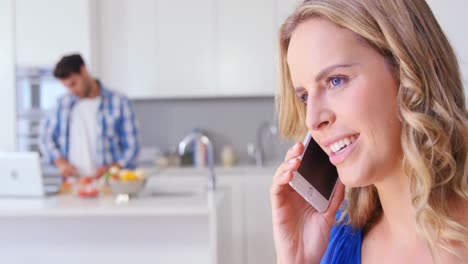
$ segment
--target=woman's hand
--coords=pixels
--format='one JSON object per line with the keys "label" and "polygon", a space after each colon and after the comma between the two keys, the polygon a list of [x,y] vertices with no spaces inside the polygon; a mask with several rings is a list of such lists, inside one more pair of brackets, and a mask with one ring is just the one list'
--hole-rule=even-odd
{"label": "woman's hand", "polygon": [[298,158],[304,150],[303,143],[298,143],[288,151],[285,158],[285,162],[280,165],[274,177],[270,195],[271,200],[275,246],[278,262],[283,264],[306,263],[319,263],[327,247],[331,227],[333,223],[336,212],[344,198],[344,186],[338,179],[338,184],[329,207],[325,212],[319,213],[293,189],[289,185],[295,171],[299,168],[300,162]]}

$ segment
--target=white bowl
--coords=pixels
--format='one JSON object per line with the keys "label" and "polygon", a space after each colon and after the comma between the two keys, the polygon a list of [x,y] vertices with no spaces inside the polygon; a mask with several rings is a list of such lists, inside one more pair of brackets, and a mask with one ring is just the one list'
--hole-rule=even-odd
{"label": "white bowl", "polygon": [[141,179],[143,180],[122,181],[116,180],[111,180],[109,181],[109,185],[113,194],[118,195],[125,194],[130,196],[134,196],[138,194],[141,190],[142,191],[146,184],[146,179]]}

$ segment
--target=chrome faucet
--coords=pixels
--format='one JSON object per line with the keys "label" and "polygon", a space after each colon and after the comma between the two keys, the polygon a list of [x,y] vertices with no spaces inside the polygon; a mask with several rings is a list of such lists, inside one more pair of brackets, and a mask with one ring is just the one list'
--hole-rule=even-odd
{"label": "chrome faucet", "polygon": [[213,145],[210,139],[206,135],[201,132],[196,130],[197,131],[192,132],[186,136],[181,141],[178,146],[178,153],[180,156],[184,155],[187,150],[188,146],[192,145],[195,140],[200,140],[200,142],[206,146],[207,150],[207,159],[209,171],[210,173],[208,179],[208,190],[213,192],[216,188],[216,177],[214,169],[214,150]]}
{"label": "chrome faucet", "polygon": [[265,155],[263,146],[262,142],[263,135],[265,131],[268,131],[268,134],[272,136],[276,136],[278,134],[277,131],[277,127],[267,122],[263,122],[257,129],[256,141],[255,145],[253,149],[253,154],[255,161],[256,165],[259,167],[263,167],[265,164]]}

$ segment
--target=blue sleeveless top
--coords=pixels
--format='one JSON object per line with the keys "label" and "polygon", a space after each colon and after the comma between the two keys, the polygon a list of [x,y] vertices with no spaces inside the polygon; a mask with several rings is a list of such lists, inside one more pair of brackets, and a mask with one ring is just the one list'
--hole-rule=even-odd
{"label": "blue sleeveless top", "polygon": [[[352,228],[351,226],[343,223],[335,225],[331,228],[329,242],[325,253],[321,260],[321,264],[333,264],[337,263],[344,264],[357,264],[361,263],[361,254],[362,234],[362,230]],[[335,221],[339,219],[342,212],[338,211],[335,217]]]}

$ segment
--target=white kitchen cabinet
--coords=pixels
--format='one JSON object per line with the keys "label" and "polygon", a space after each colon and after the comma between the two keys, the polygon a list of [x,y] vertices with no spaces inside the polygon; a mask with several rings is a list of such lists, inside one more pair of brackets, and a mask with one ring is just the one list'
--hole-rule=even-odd
{"label": "white kitchen cabinet", "polygon": [[245,195],[244,197],[245,189],[245,177],[234,175],[229,175],[218,177],[218,186],[226,193],[227,205],[229,205],[228,211],[230,211],[230,230],[223,233],[228,233],[231,239],[226,239],[225,243],[228,247],[218,249],[221,256],[224,256],[224,260],[219,263],[228,264],[246,263],[245,246],[246,246],[245,239]]}
{"label": "white kitchen cabinet", "polygon": [[266,263],[276,263],[276,257],[273,236],[271,211],[270,198],[270,189],[274,173],[273,169],[270,173],[260,173],[256,175],[251,175],[247,178],[244,186],[245,200],[245,207],[244,211],[245,216],[246,240],[246,252],[247,264]]}
{"label": "white kitchen cabinet", "polygon": [[53,67],[58,60],[65,54],[72,53],[81,53],[87,62],[90,69],[95,71],[98,69],[97,52],[98,45],[97,41],[97,18],[96,1],[90,0],[43,0],[39,1],[35,0],[15,0],[15,5],[16,49],[16,61],[19,66],[42,66]]}
{"label": "white kitchen cabinet", "polygon": [[55,264],[100,263],[110,263],[117,264],[136,263],[211,264],[224,263],[218,249],[227,247],[222,239],[226,237],[223,231],[230,218],[223,190],[212,193],[199,192],[192,189],[161,189],[161,185],[153,186],[150,178],[147,187],[148,192],[125,204],[116,204],[113,196],[101,196],[96,199],[81,199],[72,195],[51,197],[40,199],[18,199],[1,197],[0,202],[0,231],[2,235],[0,242],[0,253],[3,263],[25,264],[34,262]]}
{"label": "white kitchen cabinet", "polygon": [[[229,264],[246,263],[246,257],[245,253],[246,248],[245,223],[245,201],[244,197],[245,189],[245,177],[243,177],[243,172],[235,171],[222,171],[216,170],[217,178],[217,188],[223,192],[225,201],[223,210],[229,214],[219,218],[224,220],[223,227],[226,229],[221,232],[226,236],[219,239],[223,241],[223,246],[218,248],[219,255],[222,260],[218,262],[221,264]],[[164,186],[168,188],[176,189],[182,186],[189,186],[194,189],[206,191],[208,171],[203,169],[180,168],[178,169],[171,169],[161,172],[162,175],[153,177],[154,186]]]}
{"label": "white kitchen cabinet", "polygon": [[[102,0],[100,9],[103,16],[101,20],[101,31],[108,32],[107,36],[103,35],[102,44],[102,49],[111,49],[102,54],[103,81],[109,80],[108,85],[135,99],[166,98],[178,98],[209,97],[214,95],[216,86],[215,52],[216,47],[215,36],[215,0],[202,0],[198,1],[184,0],[180,1],[164,0],[116,0]],[[112,48],[113,43],[120,48]]]}
{"label": "white kitchen cabinet", "polygon": [[[222,239],[225,247],[217,249],[222,259],[219,264],[239,264],[276,263],[276,258],[274,246],[269,192],[273,176],[277,166],[272,167],[260,168],[248,166],[246,167],[224,168],[216,168],[215,171],[217,176],[218,188],[224,192],[226,201],[224,205],[230,208],[224,208],[229,214],[229,219],[223,226],[230,228],[221,232],[227,236]],[[162,172],[151,180],[156,184],[153,186],[179,186],[190,186],[193,188],[206,188],[208,171],[203,169],[181,168],[170,168]]]}
{"label": "white kitchen cabinet", "polygon": [[15,88],[14,45],[14,0],[0,0],[0,33],[1,37],[0,46],[0,89],[2,94],[0,97],[0,111],[2,114],[2,128],[0,131],[0,151],[15,151],[16,147],[16,118],[15,109],[16,95]]}
{"label": "white kitchen cabinet", "polygon": [[280,5],[274,0],[205,0],[195,1],[185,0],[181,1],[161,0],[100,0],[101,38],[101,76],[104,82],[132,98],[140,99],[161,98],[226,97],[265,96],[273,96],[277,86],[276,63],[277,19],[278,8],[290,5]]}
{"label": "white kitchen cabinet", "polygon": [[216,24],[215,15],[216,0],[181,0],[177,1],[169,0],[157,0],[156,17],[157,20],[155,25],[156,35],[156,54],[157,58],[159,82],[154,94],[158,97],[201,97],[212,96],[216,88],[216,82],[215,78],[216,74],[215,56],[216,44],[215,32]]}
{"label": "white kitchen cabinet", "polygon": [[139,98],[152,97],[158,90],[158,77],[161,75],[158,69],[157,44],[156,28],[157,18],[157,1],[153,0],[139,0],[133,1],[125,0],[125,5],[126,37],[126,65],[128,81],[125,93],[134,98]]}
{"label": "white kitchen cabinet", "polygon": [[219,94],[225,96],[270,96],[274,94],[276,82],[275,75],[276,63],[274,58],[276,37],[275,30],[275,2],[271,0],[219,0],[217,13],[218,29],[217,28],[219,45],[218,49],[219,75]]}
{"label": "white kitchen cabinet", "polygon": [[168,98],[270,96],[274,95],[276,80],[275,74],[276,64],[274,55],[276,38],[275,27],[275,2],[270,0],[203,0],[197,1],[185,0],[181,1],[161,0],[102,0],[100,8],[101,15],[101,73],[102,79],[112,87],[135,99]]}
{"label": "white kitchen cabinet", "polygon": [[100,72],[99,78],[101,78],[102,82],[111,89],[119,91],[125,94],[129,93],[128,86],[129,82],[128,65],[127,61],[128,59],[127,35],[126,4],[127,0],[100,0],[98,9],[99,11],[99,29],[100,35],[99,42],[100,46],[99,50]]}

